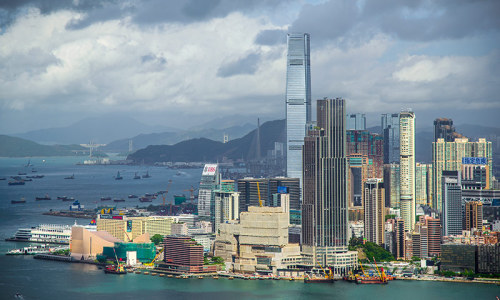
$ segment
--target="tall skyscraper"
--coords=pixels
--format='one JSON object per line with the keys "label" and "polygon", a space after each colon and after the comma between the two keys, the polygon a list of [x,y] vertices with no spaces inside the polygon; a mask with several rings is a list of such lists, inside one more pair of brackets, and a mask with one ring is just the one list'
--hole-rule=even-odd
{"label": "tall skyscraper", "polygon": [[219,169],[217,164],[206,164],[203,169],[202,174],[199,190],[198,199],[198,213],[200,220],[204,221],[208,221],[213,223],[215,218],[215,201],[214,190],[217,189],[220,184],[220,176]]}
{"label": "tall skyscraper", "polygon": [[413,112],[409,111],[404,111],[400,113],[400,193],[400,200],[401,216],[405,222],[405,230],[412,232],[416,220],[415,219],[415,116]]}
{"label": "tall skyscraper", "polygon": [[366,118],[365,114],[355,113],[357,114],[348,114],[346,117],[346,130],[366,130]]}
{"label": "tall skyscraper", "polygon": [[458,136],[458,138],[463,137],[462,135],[456,132],[455,131],[455,126],[454,128],[452,119],[444,118],[437,118],[434,122],[434,142],[436,142],[438,138],[442,138],[447,142],[453,142]]}
{"label": "tall skyscraper", "polygon": [[[432,173],[433,179],[433,200],[432,207],[442,213],[442,183],[441,185],[442,173],[444,170],[453,171],[462,171],[462,163],[465,158],[465,165],[473,158],[480,158],[481,164],[485,165],[491,171],[493,166],[492,155],[492,143],[481,137],[477,142],[471,142],[466,138],[457,138],[452,142],[447,142],[442,138],[438,138],[437,141],[432,143],[432,163],[433,169]],[[492,173],[490,171],[486,180],[492,183]]]}
{"label": "tall skyscraper", "polygon": [[380,178],[370,178],[366,180],[364,187],[364,236],[369,241],[380,245],[384,244],[385,207],[384,184]]}
{"label": "tall skyscraper", "polygon": [[400,158],[399,149],[400,145],[399,136],[399,116],[398,112],[393,114],[382,114],[381,119],[381,127],[384,140],[384,151],[383,149],[384,157],[384,164],[394,163],[394,162],[398,163]]}
{"label": "tall skyscraper", "polygon": [[303,160],[304,164],[303,173],[303,205],[302,230],[303,252],[312,258],[311,265],[316,266],[318,262],[322,265],[330,266],[335,274],[345,274],[352,268],[356,266],[357,252],[347,250],[348,240],[348,224],[347,175],[346,138],[345,121],[345,99],[326,99],[317,101],[317,128],[309,131],[304,143]]}
{"label": "tall skyscraper", "polygon": [[384,184],[386,192],[385,194],[386,202],[386,207],[396,208],[400,208],[400,171],[399,164],[395,163],[389,164],[384,164]]}
{"label": "tall skyscraper", "polygon": [[466,203],[465,212],[465,230],[471,231],[474,228],[479,231],[483,230],[482,229],[483,214],[482,210],[483,206],[482,202],[478,201],[471,201]]}
{"label": "tall skyscraper", "polygon": [[415,168],[415,201],[416,207],[423,205],[430,205],[432,198],[431,194],[432,190],[429,186],[432,182],[432,165],[428,164],[416,163]]}
{"label": "tall skyscraper", "polygon": [[460,172],[456,171],[442,171],[442,191],[443,199],[442,222],[442,231],[443,236],[456,235],[460,235],[462,232],[462,200]]}
{"label": "tall skyscraper", "polygon": [[299,178],[302,185],[302,151],[307,123],[311,120],[311,83],[310,60],[310,36],[306,33],[289,33],[287,36],[287,45],[288,49],[287,60],[286,95],[286,113],[287,167],[287,176],[291,178]]}

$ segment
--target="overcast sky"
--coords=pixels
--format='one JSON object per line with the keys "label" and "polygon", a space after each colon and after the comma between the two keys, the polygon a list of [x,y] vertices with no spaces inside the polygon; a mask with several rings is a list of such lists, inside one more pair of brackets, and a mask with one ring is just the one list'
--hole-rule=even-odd
{"label": "overcast sky", "polygon": [[459,0],[425,1],[380,0],[374,1],[321,1],[197,0],[188,1],[140,0],[123,1],[83,0],[1,0],[0,5],[0,133],[10,133],[66,125],[87,117],[110,113],[132,116],[145,123],[179,127],[196,125],[218,117],[243,116],[271,119],[284,118],[286,69],[286,32],[307,32],[311,34],[312,101],[325,97],[342,97],[347,99],[348,111],[367,113],[369,125],[378,125],[380,112],[397,112],[404,108],[412,108],[416,113],[418,123],[430,125],[435,117],[453,117],[456,124],[471,123],[500,127],[500,1],[473,1]]}

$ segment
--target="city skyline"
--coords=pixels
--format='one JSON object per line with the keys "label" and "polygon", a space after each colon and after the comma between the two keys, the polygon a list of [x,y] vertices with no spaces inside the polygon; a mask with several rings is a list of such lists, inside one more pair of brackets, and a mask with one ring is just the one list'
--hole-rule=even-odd
{"label": "city skyline", "polygon": [[183,124],[187,118],[195,126],[217,117],[228,117],[245,111],[268,120],[283,118],[282,101],[285,89],[286,32],[309,32],[312,38],[312,99],[320,99],[326,95],[342,96],[351,103],[349,112],[367,113],[368,126],[377,125],[379,114],[410,107],[417,113],[422,124],[429,123],[444,113],[455,120],[498,127],[498,118],[494,118],[498,105],[498,68],[493,67],[498,60],[499,27],[495,13],[499,4],[495,1],[447,3],[417,2],[412,5],[397,3],[390,5],[362,1],[292,2],[211,3],[138,1],[121,5],[104,1],[93,4],[81,2],[40,1],[3,1],[0,8],[3,17],[0,26],[1,60],[0,127],[3,133],[21,132],[34,129],[64,126],[78,119],[111,112],[146,120],[153,125]]}

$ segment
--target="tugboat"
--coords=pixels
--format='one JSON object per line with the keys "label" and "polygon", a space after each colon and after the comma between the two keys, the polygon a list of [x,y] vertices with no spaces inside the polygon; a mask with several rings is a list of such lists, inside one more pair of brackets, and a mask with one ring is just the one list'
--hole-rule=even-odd
{"label": "tugboat", "polygon": [[115,249],[113,248],[117,264],[117,266],[113,265],[106,265],[105,269],[104,270],[105,273],[121,275],[119,274],[125,274],[127,273],[122,263],[118,260]]}
{"label": "tugboat", "polygon": [[145,175],[142,175],[142,178],[150,178],[151,176],[150,177],[148,170]]}
{"label": "tugboat", "polygon": [[26,203],[26,201],[24,197],[23,197],[19,200],[11,200],[11,203],[14,204],[21,204]]}
{"label": "tugboat", "polygon": [[45,196],[41,197],[35,197],[35,200],[51,200],[51,198],[47,193]]}
{"label": "tugboat", "polygon": [[115,179],[116,180],[122,180],[123,178],[120,174],[120,172],[118,171],[116,176]]}
{"label": "tugboat", "polygon": [[141,179],[141,176],[138,175],[136,171],[135,174],[133,178],[134,179]]}

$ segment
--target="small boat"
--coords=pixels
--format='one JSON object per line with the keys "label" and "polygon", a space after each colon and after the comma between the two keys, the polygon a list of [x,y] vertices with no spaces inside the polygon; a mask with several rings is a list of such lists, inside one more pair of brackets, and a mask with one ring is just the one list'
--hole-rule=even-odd
{"label": "small boat", "polygon": [[228,277],[228,280],[233,280],[235,278],[233,277]]}
{"label": "small boat", "polygon": [[182,176],[182,173],[179,171],[177,171],[175,175],[178,176]]}
{"label": "small boat", "polygon": [[45,196],[41,197],[35,197],[35,200],[51,200],[51,198],[47,193]]}
{"label": "small boat", "polygon": [[29,182],[33,181],[32,178],[28,178],[28,177],[22,181]]}
{"label": "small boat", "polygon": [[165,276],[162,272],[161,274],[160,272],[159,277],[164,277]]}
{"label": "small boat", "polygon": [[6,180],[6,177],[0,177],[0,180]]}
{"label": "small boat", "polygon": [[118,170],[116,177],[115,175],[115,180],[122,180],[123,178],[120,174],[120,173]]}
{"label": "small boat", "polygon": [[132,195],[128,195],[129,200],[130,199],[134,198],[138,198],[138,196],[136,195],[130,194]]}
{"label": "small boat", "polygon": [[118,199],[113,199],[114,202],[125,202],[125,199],[120,199],[122,198]]}
{"label": "small boat", "polygon": [[334,283],[334,280],[335,279],[326,277],[327,278],[306,278],[304,279],[304,283]]}
{"label": "small boat", "polygon": [[25,167],[29,167],[34,165],[30,163],[32,162],[31,161],[30,158],[25,166]]}
{"label": "small boat", "polygon": [[150,177],[148,170],[145,175],[142,175],[142,178],[150,178],[151,176]]}
{"label": "small boat", "polygon": [[123,265],[119,264],[117,268],[115,265],[107,265],[104,270],[105,273],[112,274],[125,274],[127,273],[124,268]]}
{"label": "small boat", "polygon": [[179,275],[174,277],[177,278],[179,278],[177,279],[183,278]]}
{"label": "small boat", "polygon": [[26,203],[26,201],[24,197],[19,200],[11,200],[12,205],[13,204],[17,204]]}
{"label": "small boat", "polygon": [[137,172],[136,172],[133,178],[134,179],[141,179],[141,176],[138,175]]}
{"label": "small boat", "polygon": [[200,279],[204,279],[204,277],[203,276],[199,276],[196,278]]}
{"label": "small boat", "polygon": [[26,172],[22,172],[20,171],[19,170],[18,175],[26,175]]}
{"label": "small boat", "polygon": [[33,169],[30,171],[33,173],[37,172],[37,170]]}
{"label": "small boat", "polygon": [[158,274],[156,272],[152,272],[151,274],[152,276],[156,276]]}
{"label": "small boat", "polygon": [[74,174],[71,174],[73,175],[63,178],[66,179],[75,179]]}
{"label": "small boat", "polygon": [[61,200],[65,202],[66,201],[75,201],[75,198],[73,197],[69,197]]}
{"label": "small boat", "polygon": [[8,185],[25,185],[25,181],[10,181],[9,180]]}
{"label": "small boat", "polygon": [[215,279],[219,279],[219,277],[218,276],[214,276],[211,278]]}
{"label": "small boat", "polygon": [[145,275],[149,275],[149,272],[145,271],[147,272],[142,273]]}
{"label": "small boat", "polygon": [[173,278],[174,276],[170,274],[168,274],[167,277],[169,278]]}
{"label": "small boat", "polygon": [[388,283],[387,280],[381,280],[380,277],[369,277],[361,276],[356,279],[356,283],[359,284],[386,284]]}
{"label": "small boat", "polygon": [[152,199],[148,197],[140,197],[139,200],[141,202],[152,202]]}
{"label": "small boat", "polygon": [[141,274],[141,271],[135,271],[135,274]]}
{"label": "small boat", "polygon": [[33,177],[33,178],[40,179],[40,178],[44,178],[44,175],[36,175],[34,176]]}
{"label": "small boat", "polygon": [[57,200],[64,200],[68,198],[67,196],[57,196]]}
{"label": "small boat", "polygon": [[113,199],[110,197],[101,197],[101,201],[108,201]]}

